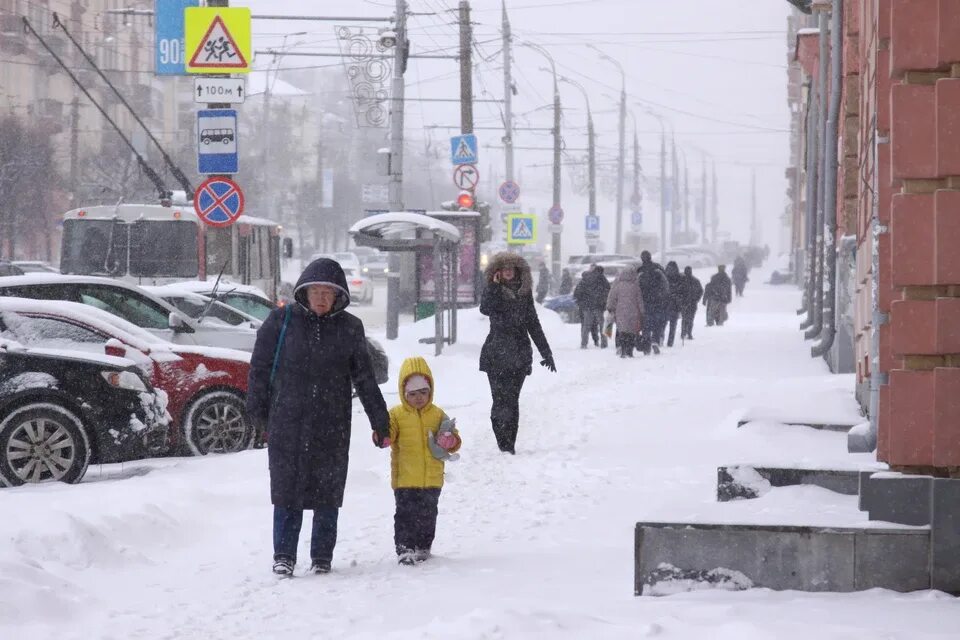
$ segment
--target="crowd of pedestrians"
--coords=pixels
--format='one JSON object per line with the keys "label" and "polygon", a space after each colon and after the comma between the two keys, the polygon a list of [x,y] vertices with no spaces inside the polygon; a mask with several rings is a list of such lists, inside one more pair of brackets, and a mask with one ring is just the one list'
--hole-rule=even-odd
{"label": "crowd of pedestrians", "polygon": [[[660,348],[675,346],[679,324],[681,341],[692,340],[696,314],[701,303],[706,309],[706,326],[723,326],[729,317],[728,308],[735,290],[737,296],[742,296],[748,278],[749,268],[741,256],[735,260],[731,279],[722,263],[705,286],[693,274],[692,267],[686,266],[682,272],[675,261],[669,261],[665,267],[653,261],[650,252],[643,251],[639,268],[623,268],[610,285],[602,266],[594,263],[582,276],[575,288],[568,282],[566,293],[572,292],[581,317],[581,349],[587,349],[591,340],[596,347],[606,348],[608,335],[616,325],[615,347],[621,357],[633,357],[635,349],[647,355],[660,353]],[[550,275],[544,266],[541,270],[537,296],[547,285]]]}

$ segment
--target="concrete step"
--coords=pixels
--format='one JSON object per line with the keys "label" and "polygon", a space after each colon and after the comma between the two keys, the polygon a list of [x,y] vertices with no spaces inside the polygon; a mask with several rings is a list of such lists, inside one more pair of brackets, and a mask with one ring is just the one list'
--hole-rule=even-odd
{"label": "concrete step", "polygon": [[828,591],[846,592],[880,587],[903,592],[931,588],[930,547],[930,529],[900,528],[846,528],[677,522],[638,522],[635,531],[635,595],[661,595],[710,587],[737,590],[755,587],[779,590]]}
{"label": "concrete step", "polygon": [[861,423],[843,422],[818,422],[771,417],[745,417],[738,421],[737,426],[743,427],[753,422],[760,422],[781,424],[789,426],[798,426],[822,430],[848,433],[855,426]]}
{"label": "concrete step", "polygon": [[718,466],[717,475],[717,501],[724,502],[736,499],[750,499],[759,497],[771,488],[800,485],[813,485],[846,495],[857,495],[860,487],[860,472],[856,470],[832,469],[820,469],[761,466],[749,464]]}

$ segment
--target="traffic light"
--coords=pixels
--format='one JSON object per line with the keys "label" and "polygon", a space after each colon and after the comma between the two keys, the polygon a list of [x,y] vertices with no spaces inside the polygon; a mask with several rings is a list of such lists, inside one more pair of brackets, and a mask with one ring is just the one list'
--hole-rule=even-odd
{"label": "traffic light", "polygon": [[476,203],[476,210],[480,213],[479,226],[480,242],[489,242],[492,238],[492,230],[490,216],[491,207],[489,203],[481,201],[481,202]]}
{"label": "traffic light", "polygon": [[475,201],[474,197],[471,193],[467,191],[463,191],[457,198],[457,203],[461,210],[474,210]]}

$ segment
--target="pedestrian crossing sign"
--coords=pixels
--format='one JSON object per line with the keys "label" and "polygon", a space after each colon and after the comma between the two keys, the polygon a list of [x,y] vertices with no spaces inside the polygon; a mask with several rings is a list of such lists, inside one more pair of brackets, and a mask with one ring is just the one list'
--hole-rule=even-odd
{"label": "pedestrian crossing sign", "polygon": [[507,221],[508,235],[507,240],[508,244],[534,244],[537,240],[537,223],[536,216],[532,214],[512,214],[507,216]]}
{"label": "pedestrian crossing sign", "polygon": [[451,137],[451,161],[453,165],[477,164],[478,160],[478,148],[477,139],[474,134],[466,134]]}
{"label": "pedestrian crossing sign", "polygon": [[185,50],[189,56],[186,65],[186,72],[195,74],[214,73],[246,73],[250,71],[252,57],[251,34],[251,10],[246,7],[225,8],[221,7],[189,7],[184,10],[185,26],[184,36],[185,42]]}

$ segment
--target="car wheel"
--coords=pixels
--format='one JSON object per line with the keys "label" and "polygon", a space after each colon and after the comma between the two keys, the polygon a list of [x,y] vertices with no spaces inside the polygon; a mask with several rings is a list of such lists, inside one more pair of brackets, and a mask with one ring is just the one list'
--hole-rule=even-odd
{"label": "car wheel", "polygon": [[82,479],[88,468],[91,450],[89,440],[80,420],[73,412],[58,405],[45,403],[35,403],[16,408],[0,421],[0,483],[11,486],[48,481],[76,483]]}
{"label": "car wheel", "polygon": [[192,402],[186,411],[183,429],[186,448],[191,455],[200,456],[212,453],[233,453],[249,448],[254,436],[254,427],[247,418],[242,400],[235,393],[220,391],[202,395]]}

